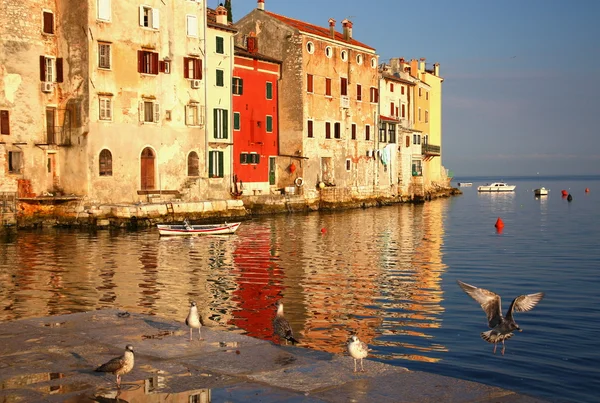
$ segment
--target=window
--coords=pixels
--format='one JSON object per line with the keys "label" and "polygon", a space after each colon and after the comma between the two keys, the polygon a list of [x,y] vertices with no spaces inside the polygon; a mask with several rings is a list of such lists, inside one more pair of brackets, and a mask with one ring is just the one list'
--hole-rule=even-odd
{"label": "window", "polygon": [[350,159],[346,159],[346,171],[350,171],[351,169],[351,161]]}
{"label": "window", "polygon": [[351,138],[352,140],[356,140],[357,138],[357,125],[354,123],[352,123],[351,128]]}
{"label": "window", "polygon": [[429,121],[429,115],[428,110],[425,110],[425,123],[428,123]]}
{"label": "window", "polygon": [[241,128],[241,117],[240,112],[234,112],[233,114],[234,118],[233,129],[237,131],[239,131]]}
{"label": "window", "polygon": [[348,79],[345,77],[341,77],[340,80],[340,92],[341,96],[347,96],[348,94]]}
{"label": "window", "polygon": [[313,90],[313,75],[311,74],[307,74],[307,92],[311,93],[315,92]]}
{"label": "window", "polygon": [[363,61],[363,56],[360,54],[359,53],[356,57],[356,60],[357,64],[361,65]]}
{"label": "window", "polygon": [[112,120],[112,101],[111,97],[104,96],[100,96],[102,97],[99,97],[99,119],[102,120],[108,121]]}
{"label": "window", "polygon": [[272,133],[273,131],[273,117],[269,115],[267,115],[266,118],[266,132],[268,133]]}
{"label": "window", "polygon": [[348,59],[348,54],[346,50],[342,50],[340,54],[340,56],[342,60],[342,61],[346,62]]}
{"label": "window", "polygon": [[259,164],[260,162],[260,155],[257,153],[240,153],[240,163],[243,164]]}
{"label": "window", "polygon": [[388,142],[391,143],[396,143],[396,125],[392,123],[388,123]]}
{"label": "window", "polygon": [[336,122],[334,125],[334,136],[336,139],[340,139],[341,137],[341,126],[340,122]]}
{"label": "window", "polygon": [[196,103],[191,103],[185,106],[185,124],[189,126],[200,126],[201,122],[199,105]]}
{"label": "window", "polygon": [[357,94],[357,101],[362,101],[362,88],[361,84],[357,84],[356,88]]}
{"label": "window", "polygon": [[421,108],[418,108],[418,120],[420,123],[421,119]]}
{"label": "window", "polygon": [[145,100],[140,103],[140,121],[148,123],[155,123],[159,122],[160,118],[160,110],[159,103],[155,101],[149,100]]}
{"label": "window", "polygon": [[392,83],[390,83],[390,92],[394,92],[394,84]]}
{"label": "window", "polygon": [[202,59],[195,57],[184,57],[184,78],[191,79],[202,79]]}
{"label": "window", "polygon": [[331,90],[331,80],[330,78],[326,78],[325,80],[326,87],[325,94],[326,96],[330,96],[332,95]]}
{"label": "window", "polygon": [[269,100],[273,99],[273,86],[272,82],[266,82],[266,99]]}
{"label": "window", "polygon": [[106,21],[110,21],[111,17],[111,0],[97,0],[97,19],[99,20]]}
{"label": "window", "polygon": [[313,54],[315,49],[315,47],[313,43],[309,41],[306,45],[306,48],[309,54]]}
{"label": "window", "polygon": [[145,74],[152,74],[157,75],[159,70],[158,67],[158,53],[152,52],[150,51],[138,50],[138,72]]}
{"label": "window", "polygon": [[308,120],[307,123],[307,136],[308,138],[312,138],[314,137],[313,130],[313,122],[312,120]]}
{"label": "window", "polygon": [[365,128],[365,139],[366,141],[370,141],[370,125],[366,125]]}
{"label": "window", "polygon": [[384,122],[380,122],[379,125],[379,142],[383,143],[386,142],[386,123]]}
{"label": "window", "polygon": [[223,37],[217,36],[216,39],[216,53],[220,54],[224,54],[224,39]]}
{"label": "window", "polygon": [[216,86],[223,87],[224,85],[224,71],[219,69],[217,69],[216,72]]}
{"label": "window", "polygon": [[418,96],[421,97],[422,95],[422,88],[419,88],[418,91]]}
{"label": "window", "polygon": [[325,125],[325,137],[326,139],[330,139],[331,137],[331,124],[330,122],[326,122]]}
{"label": "window", "polygon": [[46,144],[56,144],[56,133],[57,135],[56,126],[56,108],[50,107],[46,107]]}
{"label": "window", "polygon": [[232,80],[232,93],[235,95],[242,95],[243,93],[243,79],[238,77],[233,77]]}
{"label": "window", "polygon": [[421,143],[421,136],[418,134],[413,134],[413,144],[418,145],[422,144]]}
{"label": "window", "polygon": [[8,169],[9,173],[17,174],[22,172],[23,158],[23,153],[20,151],[9,151],[8,154]]}
{"label": "window", "polygon": [[109,150],[104,149],[100,152],[99,159],[99,176],[112,176],[112,154]]}
{"label": "window", "polygon": [[98,43],[98,67],[102,69],[111,69],[111,45],[107,43]]}
{"label": "window", "polygon": [[54,34],[54,17],[52,12],[50,11],[43,11],[43,33],[50,34]]}
{"label": "window", "polygon": [[401,94],[404,95],[405,93],[405,87],[403,86],[401,86]]}
{"label": "window", "polygon": [[148,6],[143,5],[139,7],[139,22],[140,26],[148,28],[159,29],[159,9],[154,9]]}
{"label": "window", "polygon": [[7,135],[11,134],[10,133],[9,110],[0,110],[0,134]]}
{"label": "window", "polygon": [[222,178],[224,175],[224,153],[221,151],[209,151],[209,178],[213,178],[218,177]]}
{"label": "window", "polygon": [[331,58],[333,54],[333,51],[331,47],[329,46],[328,45],[325,49],[325,54],[327,58]]}
{"label": "window", "polygon": [[199,158],[197,153],[193,151],[188,154],[187,165],[187,175],[190,176],[195,176],[193,177],[199,176]]}
{"label": "window", "polygon": [[429,93],[427,90],[425,94],[426,100],[429,100]]}
{"label": "window", "polygon": [[193,37],[197,37],[198,35],[198,28],[197,17],[194,15],[188,15],[186,16],[187,36]]}
{"label": "window", "polygon": [[40,56],[40,80],[46,82],[63,82],[63,59],[44,56]]}
{"label": "window", "polygon": [[372,68],[376,68],[377,64],[377,62],[376,58],[372,58],[371,61],[371,66]]}
{"label": "window", "polygon": [[213,112],[214,123],[213,121],[214,137],[216,139],[228,139],[228,110],[215,108]]}
{"label": "window", "polygon": [[370,102],[373,103],[377,103],[379,99],[378,96],[378,89],[374,87],[371,87],[370,90]]}
{"label": "window", "polygon": [[390,105],[390,116],[394,116],[395,110],[395,106],[393,102],[391,102]]}
{"label": "window", "polygon": [[420,160],[413,160],[412,163],[412,175],[415,176],[421,176],[422,174],[422,161]]}
{"label": "window", "polygon": [[402,104],[401,107],[401,117],[404,118],[405,118],[405,104]]}

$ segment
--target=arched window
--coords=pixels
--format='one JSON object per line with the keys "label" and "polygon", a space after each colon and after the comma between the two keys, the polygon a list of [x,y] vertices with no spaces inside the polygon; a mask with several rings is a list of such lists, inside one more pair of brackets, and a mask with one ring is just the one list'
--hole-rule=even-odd
{"label": "arched window", "polygon": [[99,175],[102,176],[112,176],[112,155],[110,151],[106,149],[104,149],[100,152],[99,159]]}
{"label": "arched window", "polygon": [[197,153],[193,151],[189,153],[187,162],[188,176],[199,176],[199,158]]}

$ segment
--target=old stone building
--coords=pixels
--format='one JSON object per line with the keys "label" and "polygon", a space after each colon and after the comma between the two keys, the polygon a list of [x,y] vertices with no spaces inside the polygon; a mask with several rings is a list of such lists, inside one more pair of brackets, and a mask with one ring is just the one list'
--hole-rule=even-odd
{"label": "old stone building", "polygon": [[236,22],[239,33],[235,41],[241,46],[248,36],[254,35],[262,45],[261,49],[267,56],[282,60],[282,77],[280,85],[279,108],[280,115],[279,140],[280,164],[285,167],[294,165],[296,169],[288,170],[278,177],[278,187],[285,188],[295,185],[308,201],[316,199],[328,191],[334,193],[337,201],[355,198],[371,197],[381,191],[389,193],[389,184],[382,189],[378,181],[379,171],[383,174],[385,167],[377,157],[376,151],[386,144],[380,144],[377,135],[378,81],[378,56],[373,48],[353,38],[353,23],[348,20],[342,21],[342,32],[336,31],[336,21],[329,18],[329,27],[321,27],[267,11],[263,0],[258,0],[257,8]]}
{"label": "old stone building", "polygon": [[[211,167],[210,161],[222,162],[225,167],[230,166],[231,141],[229,121],[231,105],[230,89],[233,47],[231,38],[235,30],[222,18],[224,7],[217,10],[207,10],[202,1],[179,0],[166,3],[159,0],[148,0],[142,4],[130,1],[98,0],[6,0],[0,6],[0,106],[2,125],[0,144],[0,191],[16,191],[21,198],[48,195],[73,195],[101,203],[136,202],[157,193],[192,200],[229,196],[230,170]],[[206,59],[214,54],[224,54],[223,60],[215,60],[223,72],[220,78]],[[227,156],[212,160],[215,149]],[[216,107],[225,111],[215,123]],[[207,109],[207,93],[211,103]],[[219,48],[220,34],[224,37]]]}

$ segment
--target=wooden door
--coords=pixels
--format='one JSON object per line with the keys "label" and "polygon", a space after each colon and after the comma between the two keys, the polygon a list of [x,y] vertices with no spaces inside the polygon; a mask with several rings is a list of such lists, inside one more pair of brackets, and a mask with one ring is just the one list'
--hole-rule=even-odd
{"label": "wooden door", "polygon": [[150,148],[146,148],[142,151],[141,158],[141,190],[150,190],[155,189],[155,159],[154,152]]}

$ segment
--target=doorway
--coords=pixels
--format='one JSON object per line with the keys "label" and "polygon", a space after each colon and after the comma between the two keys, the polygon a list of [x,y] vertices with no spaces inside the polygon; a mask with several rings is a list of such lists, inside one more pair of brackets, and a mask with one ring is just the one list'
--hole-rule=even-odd
{"label": "doorway", "polygon": [[141,152],[141,190],[150,190],[155,189],[155,155],[152,149],[147,147]]}

